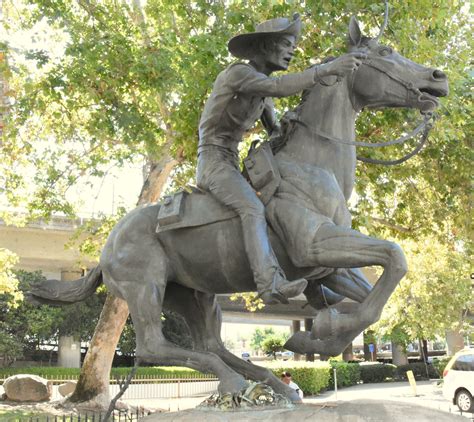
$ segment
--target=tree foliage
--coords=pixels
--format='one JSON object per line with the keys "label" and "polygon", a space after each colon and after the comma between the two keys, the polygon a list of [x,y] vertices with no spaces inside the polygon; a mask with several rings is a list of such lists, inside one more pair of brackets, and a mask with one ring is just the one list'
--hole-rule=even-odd
{"label": "tree foliage", "polygon": [[286,341],[286,339],[281,335],[271,335],[266,337],[263,341],[261,345],[262,349],[267,355],[271,355],[275,360],[276,358],[276,353],[281,351],[284,349],[284,345]]}
{"label": "tree foliage", "polygon": [[251,345],[252,350],[257,351],[262,350],[262,345],[263,343],[268,337],[273,336],[276,334],[273,328],[269,327],[270,328],[264,328],[263,330],[259,328],[256,328],[252,335],[250,342],[250,347]]}
{"label": "tree foliage", "polygon": [[[34,213],[74,212],[65,194],[71,185],[88,176],[102,176],[111,164],[119,165],[143,154],[154,160],[164,153],[180,154],[185,157],[180,174],[192,168],[196,152],[198,118],[217,72],[233,60],[226,50],[227,40],[236,33],[253,30],[255,24],[265,19],[301,12],[305,27],[292,70],[306,68],[313,59],[344,52],[348,17],[357,14],[367,33],[376,34],[383,15],[383,3],[365,0],[328,2],[309,1],[302,5],[264,1],[230,2],[148,1],[143,8],[136,7],[138,2],[53,2],[37,0],[25,8],[17,4],[6,10],[4,24],[11,31],[47,24],[62,50],[57,58],[41,44],[20,52],[4,39],[10,62],[12,107],[2,153],[6,192],[11,203],[23,203]],[[469,91],[471,80],[466,68],[472,53],[465,2],[436,2],[399,0],[391,2],[390,21],[383,41],[394,46],[400,53],[420,63],[441,68],[447,72],[452,93],[442,104],[439,123],[431,134],[432,141],[422,154],[403,165],[390,168],[366,165],[358,166],[357,200],[354,208],[356,225],[377,234],[385,230],[397,236],[412,237],[421,232],[467,238],[469,200],[467,191],[470,157],[469,115],[472,110]],[[392,110],[384,112],[365,112],[359,122],[358,131],[360,140],[394,136],[407,129],[406,122],[415,119],[410,112]],[[394,147],[385,151],[365,151],[366,155],[401,155],[405,150]],[[296,98],[277,100],[280,111],[296,103]],[[27,183],[25,169],[34,171],[34,183]]]}
{"label": "tree foliage", "polygon": [[[103,295],[94,295],[83,302],[63,307],[54,307],[46,305],[39,307],[33,305],[26,300],[19,301],[12,307],[12,301],[13,297],[11,293],[2,293],[0,297],[0,355],[4,357],[4,364],[10,364],[17,358],[22,356],[27,352],[32,352],[40,350],[40,345],[57,346],[59,336],[73,336],[86,342],[91,339],[104,299]],[[19,281],[18,290],[25,294],[32,283],[40,282],[46,278],[39,272],[16,271],[16,276]]]}
{"label": "tree foliage", "polygon": [[472,303],[472,282],[470,278],[470,265],[464,253],[451,249],[430,237],[417,242],[409,241],[403,242],[403,247],[407,255],[409,266],[409,272],[389,300],[385,308],[381,320],[375,325],[379,333],[390,337],[398,344],[406,346],[409,342],[419,339],[433,339],[437,336],[443,336],[447,330],[463,328],[469,331],[467,313],[470,300]]}
{"label": "tree foliage", "polygon": [[[178,162],[173,189],[193,179],[199,115],[217,73],[234,60],[226,50],[227,41],[234,34],[253,30],[255,24],[273,17],[301,13],[305,26],[292,67],[293,71],[305,68],[314,61],[344,52],[348,19],[352,14],[358,17],[366,34],[376,35],[383,16],[383,2],[374,0],[283,2],[252,0],[244,2],[165,0],[148,0],[142,8],[139,1],[64,1],[33,0],[28,2],[5,1],[2,22],[9,36],[20,31],[36,31],[37,43],[26,47],[16,45],[12,37],[1,40],[8,59],[2,66],[9,79],[11,105],[0,152],[0,193],[9,206],[20,206],[28,210],[31,216],[48,216],[54,213],[74,214],[76,205],[67,192],[79,182],[92,183],[112,166],[121,166],[136,159],[145,160],[150,171],[156,162],[174,159]],[[473,53],[467,3],[462,1],[392,0],[389,25],[382,40],[411,60],[445,70],[450,81],[451,95],[442,100],[438,121],[423,152],[403,165],[390,167],[361,164],[357,168],[356,196],[351,203],[355,227],[377,237],[411,240],[424,249],[425,239],[437,244],[442,252],[426,247],[426,253],[417,255],[416,248],[408,247],[414,265],[424,269],[418,277],[411,273],[394,297],[410,297],[406,321],[415,321],[418,303],[441,318],[446,307],[462,306],[464,284],[454,272],[463,259],[447,258],[455,245],[462,245],[463,253],[469,257],[471,250],[469,181],[472,158],[472,75],[467,70]],[[414,124],[416,112],[403,110],[363,111],[358,121],[357,131],[359,140],[395,138]],[[378,158],[399,157],[413,147],[409,145],[363,151],[359,154]],[[280,114],[299,100],[295,97],[275,101]],[[97,249],[97,244],[87,244],[85,250]],[[439,259],[452,267],[436,265]],[[405,328],[411,324],[398,320]]]}
{"label": "tree foliage", "polygon": [[18,290],[18,280],[14,273],[13,268],[18,262],[18,258],[15,254],[8,250],[4,248],[0,248],[0,295],[7,295],[11,298],[11,302],[14,303],[21,298],[21,294]]}

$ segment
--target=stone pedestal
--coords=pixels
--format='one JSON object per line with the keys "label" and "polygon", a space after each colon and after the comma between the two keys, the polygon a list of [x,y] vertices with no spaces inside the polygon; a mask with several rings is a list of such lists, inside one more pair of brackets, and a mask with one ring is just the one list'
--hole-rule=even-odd
{"label": "stone pedestal", "polygon": [[396,422],[416,421],[421,422],[452,422],[457,421],[462,422],[466,420],[464,417],[413,404],[388,401],[366,400],[354,400],[349,402],[330,402],[318,404],[304,404],[288,409],[229,411],[197,410],[187,410],[179,412],[159,413],[142,418],[143,422],[194,422],[198,421],[215,422],[266,422],[310,421],[325,422],[343,421],[366,422],[383,422],[387,421]]}
{"label": "stone pedestal", "polygon": [[[311,331],[313,324],[313,319],[311,318],[306,318],[304,321],[305,332],[306,331]],[[306,355],[306,361],[313,362],[314,360],[314,355],[313,353],[309,353],[307,354]]]}
{"label": "stone pedestal", "polygon": [[[292,322],[291,333],[292,335],[300,331],[301,331],[301,321],[299,320],[293,320]],[[303,355],[295,353],[294,356],[294,360],[297,361],[301,360]]]}
{"label": "stone pedestal", "polygon": [[[59,336],[58,355],[58,366],[62,367],[77,368],[81,368],[81,353],[80,340],[76,339],[71,336]],[[83,277],[83,272],[79,269],[69,269],[61,271],[61,281],[73,281]]]}
{"label": "stone pedestal", "polygon": [[58,355],[58,366],[62,367],[75,368],[81,368],[81,354],[80,341],[77,341],[74,337],[70,336],[60,336],[59,340]]}

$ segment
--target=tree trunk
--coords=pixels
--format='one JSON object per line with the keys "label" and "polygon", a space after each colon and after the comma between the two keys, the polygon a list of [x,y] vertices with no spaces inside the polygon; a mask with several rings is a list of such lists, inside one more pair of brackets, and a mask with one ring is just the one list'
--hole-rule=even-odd
{"label": "tree trunk", "polygon": [[109,392],[109,382],[110,372],[117,344],[128,316],[128,307],[125,301],[109,294],[102,310],[100,318],[83,364],[77,386],[73,394],[69,399],[72,402],[86,402],[92,406],[103,409],[108,407],[110,401]]}
{"label": "tree trunk", "polygon": [[409,363],[405,347],[402,345],[398,344],[392,339],[391,343],[392,353],[392,362],[395,366],[399,366],[406,365]]}
{"label": "tree trunk", "polygon": [[343,361],[348,362],[352,361],[354,359],[353,350],[353,343],[351,342],[345,349],[343,352]]}
{"label": "tree trunk", "polygon": [[[117,344],[129,314],[127,303],[123,300],[114,296],[109,293],[101,313],[100,318],[83,364],[77,386],[73,394],[69,399],[72,402],[86,402],[87,406],[92,406],[107,409],[110,401],[109,392],[109,384],[110,372]],[[152,163],[148,177],[144,184],[138,201],[138,205],[157,201],[170,173],[178,161],[172,159],[169,154],[156,163]]]}
{"label": "tree trunk", "polygon": [[427,340],[425,339],[419,339],[419,346],[420,354],[420,358],[423,362],[427,362],[428,360],[428,353]]}
{"label": "tree trunk", "polygon": [[446,332],[447,354],[448,356],[452,356],[457,352],[463,349],[464,347],[464,339],[463,334],[462,336],[459,326],[457,329],[453,329]]}
{"label": "tree trunk", "polygon": [[[364,331],[363,335],[364,347],[364,357],[365,361],[376,361],[377,353],[377,344],[375,336],[375,333],[371,330],[366,330],[368,331]],[[370,348],[369,344],[373,344],[373,348],[374,352],[370,352]]]}

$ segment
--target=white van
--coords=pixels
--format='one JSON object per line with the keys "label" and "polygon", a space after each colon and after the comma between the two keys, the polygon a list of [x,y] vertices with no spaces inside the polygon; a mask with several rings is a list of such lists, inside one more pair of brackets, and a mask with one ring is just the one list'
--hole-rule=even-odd
{"label": "white van", "polygon": [[464,349],[453,356],[446,367],[443,373],[443,377],[444,381],[443,386],[443,396],[457,405],[462,412],[474,412],[474,405],[473,401],[474,389],[474,349]]}

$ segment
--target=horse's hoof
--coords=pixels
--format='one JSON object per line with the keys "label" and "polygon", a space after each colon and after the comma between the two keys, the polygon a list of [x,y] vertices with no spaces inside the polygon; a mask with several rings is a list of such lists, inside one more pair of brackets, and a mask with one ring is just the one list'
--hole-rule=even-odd
{"label": "horse's hoof", "polygon": [[285,344],[284,348],[298,354],[317,353],[323,353],[323,348],[317,346],[321,346],[321,342],[316,340],[312,340],[309,332],[305,331],[299,331],[292,335]]}

